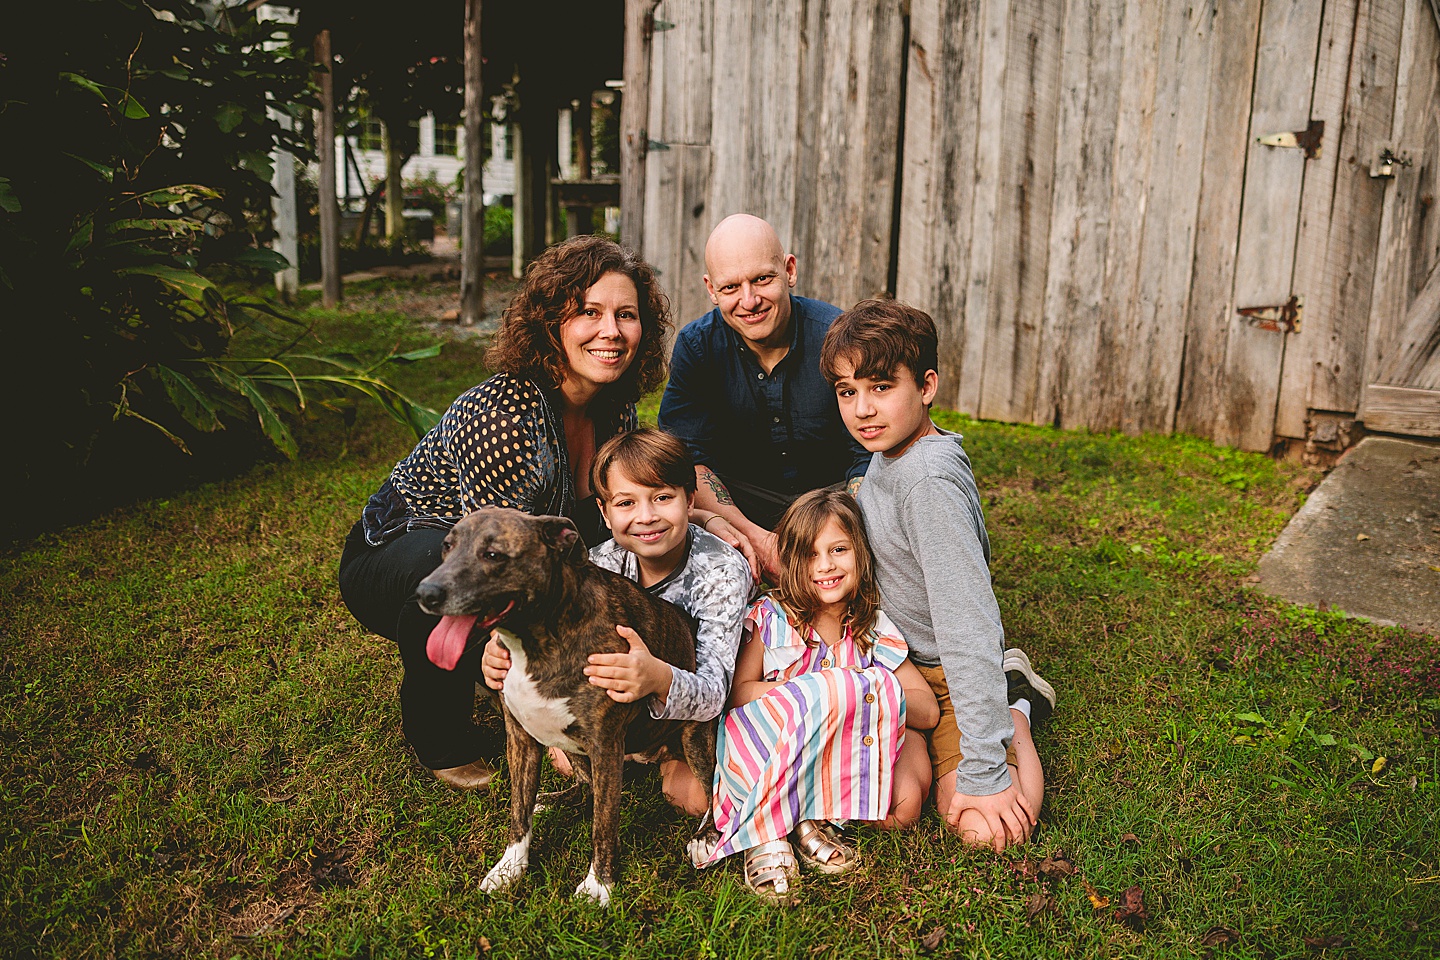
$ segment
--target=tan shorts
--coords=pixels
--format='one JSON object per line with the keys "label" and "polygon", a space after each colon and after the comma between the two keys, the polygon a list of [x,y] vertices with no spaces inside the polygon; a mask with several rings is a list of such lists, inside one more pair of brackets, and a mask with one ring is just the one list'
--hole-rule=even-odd
{"label": "tan shorts", "polygon": [[[916,665],[929,685],[939,704],[941,718],[935,728],[926,734],[929,754],[932,766],[933,782],[938,783],[942,777],[956,770],[961,759],[960,736],[945,674],[941,666]],[[1018,765],[1013,744],[1007,750],[1007,764]]]}

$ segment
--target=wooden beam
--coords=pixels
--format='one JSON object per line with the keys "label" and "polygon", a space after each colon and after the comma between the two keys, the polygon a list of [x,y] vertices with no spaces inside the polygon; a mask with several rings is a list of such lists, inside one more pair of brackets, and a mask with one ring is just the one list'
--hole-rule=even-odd
{"label": "wooden beam", "polygon": [[1359,416],[1369,430],[1427,437],[1440,437],[1440,391],[1376,384],[1369,384],[1364,395],[1364,404]]}
{"label": "wooden beam", "polygon": [[633,250],[643,253],[645,161],[648,148],[649,80],[655,9],[660,0],[625,0],[623,88],[621,115],[621,240]]}
{"label": "wooden beam", "polygon": [[327,29],[319,32],[315,42],[315,55],[319,66],[320,108],[316,113],[316,134],[319,165],[318,202],[319,208],[322,288],[322,305],[328,309],[339,305],[342,293],[339,259],[339,210],[336,195],[336,179],[333,67],[333,59],[330,33]]}
{"label": "wooden beam", "polygon": [[464,18],[464,112],[465,146],[464,174],[465,182],[461,261],[461,296],[460,319],[463,324],[472,325],[483,320],[483,299],[484,271],[483,267],[484,209],[482,174],[483,136],[482,60],[481,51],[481,0],[466,0]]}

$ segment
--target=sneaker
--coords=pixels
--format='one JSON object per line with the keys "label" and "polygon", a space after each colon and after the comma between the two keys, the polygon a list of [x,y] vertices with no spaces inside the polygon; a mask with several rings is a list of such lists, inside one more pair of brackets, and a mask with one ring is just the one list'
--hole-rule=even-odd
{"label": "sneaker", "polygon": [[1032,726],[1041,723],[1052,714],[1056,701],[1055,689],[1035,671],[1026,653],[1018,648],[1009,648],[1004,651],[1002,667],[1006,675],[1008,692],[1008,702],[1013,703],[1022,698],[1030,700],[1032,711]]}

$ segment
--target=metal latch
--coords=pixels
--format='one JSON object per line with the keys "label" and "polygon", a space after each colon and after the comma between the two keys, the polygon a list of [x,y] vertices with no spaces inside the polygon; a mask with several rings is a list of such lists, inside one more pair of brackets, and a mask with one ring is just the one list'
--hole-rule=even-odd
{"label": "metal latch", "polygon": [[1256,328],[1264,330],[1289,333],[1299,333],[1301,328],[1303,300],[1293,294],[1285,304],[1276,306],[1239,307],[1237,312]]}
{"label": "metal latch", "polygon": [[653,32],[660,32],[667,31],[675,28],[676,24],[672,22],[665,21],[657,18],[653,22]]}
{"label": "metal latch", "polygon": [[1396,167],[1410,167],[1413,162],[1409,155],[1403,152],[1396,154],[1394,144],[1387,142],[1377,144],[1377,154],[1371,165],[1370,172],[1370,178],[1393,178],[1396,173]]}
{"label": "metal latch", "polygon": [[1324,120],[1311,120],[1304,131],[1282,132],[1258,137],[1256,141],[1263,145],[1274,147],[1300,148],[1304,150],[1306,159],[1315,159],[1320,156],[1325,124]]}

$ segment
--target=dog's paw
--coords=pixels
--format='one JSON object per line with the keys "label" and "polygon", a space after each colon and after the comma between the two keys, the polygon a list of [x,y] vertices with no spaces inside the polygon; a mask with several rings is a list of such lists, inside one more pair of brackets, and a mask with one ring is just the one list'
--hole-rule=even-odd
{"label": "dog's paw", "polygon": [[613,884],[602,883],[596,876],[593,862],[590,871],[585,879],[576,889],[575,894],[576,898],[585,898],[595,901],[601,906],[607,906],[610,900]]}
{"label": "dog's paw", "polygon": [[711,827],[690,840],[686,846],[686,850],[694,867],[698,870],[703,870],[715,864],[714,856],[720,845],[720,834]]}
{"label": "dog's paw", "polygon": [[527,834],[521,841],[508,846],[500,860],[487,874],[479,886],[482,892],[491,893],[504,889],[519,879],[528,868],[528,850],[531,836]]}

